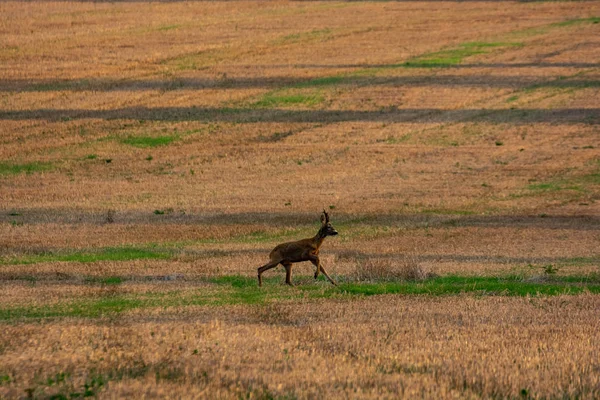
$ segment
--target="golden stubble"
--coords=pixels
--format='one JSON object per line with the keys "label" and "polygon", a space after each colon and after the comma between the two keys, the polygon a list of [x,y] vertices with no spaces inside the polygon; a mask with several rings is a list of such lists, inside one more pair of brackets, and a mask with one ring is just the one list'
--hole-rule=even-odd
{"label": "golden stubble", "polygon": [[[20,378],[14,385],[0,387],[0,393],[11,398],[37,382],[62,372],[69,373],[69,383],[79,388],[93,373],[120,376],[106,383],[104,395],[119,397],[127,395],[158,397],[167,392],[188,396],[229,398],[249,394],[291,395],[301,398],[330,396],[389,397],[423,395],[447,398],[460,397],[518,397],[523,389],[534,397],[553,397],[558,393],[570,397],[593,398],[598,389],[598,376],[592,371],[599,355],[593,345],[598,339],[598,296],[582,295],[551,298],[453,297],[426,297],[384,296],[352,301],[313,301],[275,304],[265,307],[192,307],[133,312],[115,320],[48,322],[42,325],[23,323],[6,326],[1,341],[3,370]],[[50,395],[56,388],[49,387],[45,393]]]}

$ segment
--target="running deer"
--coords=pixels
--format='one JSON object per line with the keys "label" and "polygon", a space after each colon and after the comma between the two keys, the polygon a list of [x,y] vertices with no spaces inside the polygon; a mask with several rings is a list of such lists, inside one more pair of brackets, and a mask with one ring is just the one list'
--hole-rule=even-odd
{"label": "running deer", "polygon": [[303,239],[298,241],[280,244],[273,249],[269,255],[271,261],[258,269],[258,285],[262,287],[262,273],[277,266],[279,264],[283,265],[286,271],[286,284],[292,286],[291,279],[291,271],[292,263],[309,261],[316,266],[316,271],[313,278],[317,279],[320,271],[325,275],[325,277],[334,285],[338,286],[328,274],[323,267],[318,256],[320,248],[324,240],[328,236],[336,236],[338,233],[329,222],[329,216],[324,209],[321,219],[322,226],[316,235],[312,238]]}

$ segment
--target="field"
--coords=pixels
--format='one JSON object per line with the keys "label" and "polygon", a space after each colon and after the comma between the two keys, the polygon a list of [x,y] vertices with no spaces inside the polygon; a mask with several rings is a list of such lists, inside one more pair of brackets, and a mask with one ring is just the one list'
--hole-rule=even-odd
{"label": "field", "polygon": [[[511,2],[507,1],[231,1],[196,2],[0,1],[0,399],[143,398],[303,399],[308,398],[600,398],[600,1]],[[339,286],[314,278],[310,262],[293,266],[294,288],[284,285],[284,268],[266,271],[264,286],[257,288],[256,272],[276,244],[315,235],[323,208],[340,234],[325,241],[320,258]]]}

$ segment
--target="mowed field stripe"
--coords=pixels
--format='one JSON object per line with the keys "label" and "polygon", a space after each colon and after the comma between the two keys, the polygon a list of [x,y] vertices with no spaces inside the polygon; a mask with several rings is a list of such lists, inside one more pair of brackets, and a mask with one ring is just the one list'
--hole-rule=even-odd
{"label": "mowed field stripe", "polygon": [[[61,318],[65,317],[88,318],[96,318],[119,314],[136,309],[203,306],[242,305],[264,305],[275,302],[333,298],[350,301],[357,296],[388,295],[419,295],[440,296],[469,294],[477,296],[541,296],[574,295],[584,293],[600,294],[600,278],[596,275],[592,276],[540,277],[537,281],[533,279],[524,279],[518,276],[496,277],[473,277],[451,276],[439,277],[413,282],[401,281],[341,283],[339,287],[330,287],[326,282],[302,284],[292,288],[281,285],[280,278],[272,277],[265,279],[265,287],[259,288],[253,278],[238,276],[224,276],[202,280],[200,287],[168,291],[155,291],[137,295],[119,294],[109,291],[101,298],[85,298],[53,304],[11,307],[0,308],[0,320],[7,321],[27,319]],[[103,285],[119,285],[123,282],[118,279],[103,281]]]}

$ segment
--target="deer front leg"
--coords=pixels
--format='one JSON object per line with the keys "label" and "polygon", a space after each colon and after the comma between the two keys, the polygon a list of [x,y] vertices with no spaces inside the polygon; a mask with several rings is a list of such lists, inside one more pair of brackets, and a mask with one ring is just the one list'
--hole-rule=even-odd
{"label": "deer front leg", "polygon": [[337,286],[337,285],[333,279],[331,278],[323,267],[318,257],[314,257],[316,258],[309,260],[317,267],[317,271],[315,273],[315,279],[317,279],[319,271],[323,273],[329,281],[329,282],[335,286]]}
{"label": "deer front leg", "polygon": [[321,271],[326,277],[329,281],[329,282],[335,286],[337,286],[336,282],[330,277],[323,267],[321,263],[320,265],[320,269]]}

